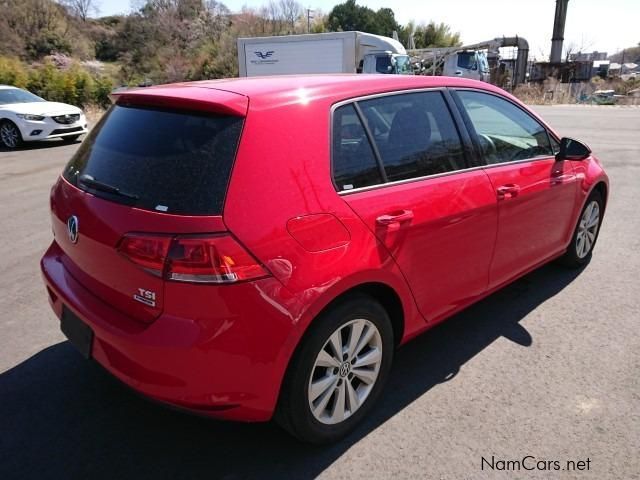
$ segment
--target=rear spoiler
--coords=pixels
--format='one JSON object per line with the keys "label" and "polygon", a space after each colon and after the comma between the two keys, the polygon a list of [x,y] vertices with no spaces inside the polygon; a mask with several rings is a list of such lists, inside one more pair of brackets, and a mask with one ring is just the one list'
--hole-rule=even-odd
{"label": "rear spoiler", "polygon": [[247,96],[224,90],[193,85],[178,84],[172,85],[126,90],[112,93],[111,96],[115,104],[125,106],[145,106],[216,113],[219,114],[244,117],[247,113],[249,100]]}

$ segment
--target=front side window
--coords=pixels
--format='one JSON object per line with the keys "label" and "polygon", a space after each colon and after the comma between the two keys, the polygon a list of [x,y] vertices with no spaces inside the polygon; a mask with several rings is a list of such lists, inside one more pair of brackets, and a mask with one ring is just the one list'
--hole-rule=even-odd
{"label": "front side window", "polygon": [[495,164],[527,159],[542,156],[552,156],[553,152],[548,135],[544,127],[524,111],[511,103],[494,95],[479,92],[462,90],[457,92],[474,128],[485,160],[489,164]]}
{"label": "front side window", "polygon": [[457,67],[470,70],[477,70],[476,53],[474,52],[459,52],[457,55]]}
{"label": "front side window", "polygon": [[401,94],[376,98],[358,102],[361,108],[382,159],[388,181],[396,181],[449,172],[465,168],[465,163],[462,145],[456,127],[442,95],[439,91]]}
{"label": "front side window", "polygon": [[555,155],[557,155],[559,153],[560,149],[560,143],[554,137],[549,134],[549,138],[551,143],[551,147],[554,154]]}
{"label": "front side window", "polygon": [[349,104],[336,109],[333,118],[333,174],[335,183],[339,191],[348,190],[379,184],[382,180],[379,168],[364,129],[353,105]]}
{"label": "front side window", "polygon": [[376,58],[376,73],[386,74],[393,73],[393,66],[392,62],[391,57],[387,56],[381,56]]}

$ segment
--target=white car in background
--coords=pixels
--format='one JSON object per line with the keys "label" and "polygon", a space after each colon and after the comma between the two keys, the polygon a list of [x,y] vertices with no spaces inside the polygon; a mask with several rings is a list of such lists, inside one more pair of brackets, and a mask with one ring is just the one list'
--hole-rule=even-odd
{"label": "white car in background", "polygon": [[10,86],[0,85],[0,145],[10,149],[18,148],[23,142],[59,138],[66,142],[74,142],[81,135],[87,133],[87,122],[84,114],[81,109],[67,104],[47,101],[25,90]]}

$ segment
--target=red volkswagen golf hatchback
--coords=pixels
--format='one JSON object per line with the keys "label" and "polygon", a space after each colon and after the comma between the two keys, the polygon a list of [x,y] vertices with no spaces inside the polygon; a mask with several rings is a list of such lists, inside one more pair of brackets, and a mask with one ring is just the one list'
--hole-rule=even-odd
{"label": "red volkswagen golf hatchback", "polygon": [[131,387],[156,400],[211,416],[242,421],[265,421],[273,418],[298,438],[318,443],[334,440],[349,432],[373,407],[389,373],[395,348],[460,310],[548,261],[559,258],[567,265],[578,267],[590,259],[607,201],[608,179],[600,164],[583,143],[560,136],[514,97],[485,83],[443,77],[338,75],[223,80],[163,86],[122,93],[77,151],[50,192],[54,239],[41,264],[51,304],[69,341]]}

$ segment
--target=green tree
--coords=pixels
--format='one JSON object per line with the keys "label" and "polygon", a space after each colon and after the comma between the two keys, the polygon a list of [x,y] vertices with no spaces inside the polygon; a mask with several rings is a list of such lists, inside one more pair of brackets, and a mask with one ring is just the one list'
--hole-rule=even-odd
{"label": "green tree", "polygon": [[395,19],[395,15],[392,9],[388,8],[380,8],[375,14],[375,21],[377,32],[373,32],[378,34],[391,37],[394,31],[399,31],[399,25]]}
{"label": "green tree", "polygon": [[[416,31],[416,35],[415,40],[416,44],[416,48],[445,47],[461,46],[460,35],[458,32],[453,33],[448,25],[443,22],[439,23],[432,21],[425,27],[421,27],[424,29],[420,32]],[[419,42],[423,46],[418,46]]]}
{"label": "green tree", "polygon": [[413,37],[414,47],[418,49],[427,48],[455,47],[461,45],[460,34],[456,32],[452,34],[450,26],[443,23],[436,23],[432,21],[428,25],[422,24],[416,25],[414,21],[410,21],[405,25],[400,27],[398,31],[399,39],[405,47],[409,48],[410,44],[410,38]]}
{"label": "green tree", "polygon": [[415,21],[411,20],[405,25],[400,25],[397,31],[399,40],[406,48],[410,48],[410,37],[413,35],[416,28]]}
{"label": "green tree", "polygon": [[327,25],[330,31],[352,31],[356,30],[380,35],[391,36],[394,30],[398,30],[398,25],[395,19],[394,12],[389,8],[381,8],[376,12],[368,7],[358,5],[355,0],[347,0],[347,1],[334,7],[329,14],[327,18]]}

